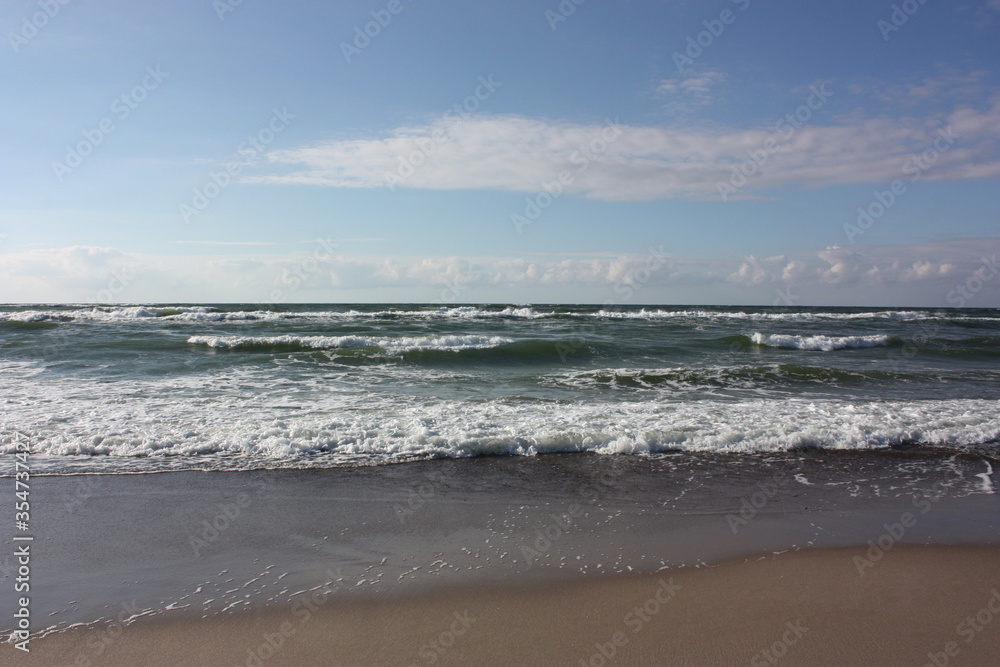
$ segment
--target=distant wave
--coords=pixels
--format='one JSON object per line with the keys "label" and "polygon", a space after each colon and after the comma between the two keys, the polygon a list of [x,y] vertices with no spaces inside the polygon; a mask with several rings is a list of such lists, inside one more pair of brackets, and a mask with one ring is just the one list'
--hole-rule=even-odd
{"label": "distant wave", "polygon": [[483,306],[428,307],[415,309],[286,311],[280,310],[225,310],[210,306],[102,306],[53,310],[33,309],[0,312],[0,322],[64,322],[73,321],[146,322],[160,320],[168,322],[252,322],[313,321],[420,320],[455,319],[463,320],[492,319],[528,320],[551,319],[682,320],[794,321],[799,322],[830,320],[882,320],[905,321],[934,320],[965,321],[1000,321],[999,317],[960,315],[935,311],[893,310],[846,313],[815,311],[763,312],[693,309],[640,308],[618,310],[560,306],[542,310],[527,306],[488,307]]}
{"label": "distant wave", "polygon": [[813,351],[832,351],[846,349],[868,348],[891,345],[895,338],[885,335],[849,336],[839,337],[835,336],[817,335],[810,336],[775,334],[765,334],[757,332],[750,337],[754,344],[770,347],[794,349]]}
{"label": "distant wave", "polygon": [[77,308],[72,310],[23,310],[8,312],[0,312],[0,321],[17,321],[28,322],[85,320],[92,321],[147,320],[158,318],[174,318],[187,316],[195,319],[199,316],[209,316],[215,312],[215,308],[204,306],[185,307],[149,306],[109,306],[105,307]]}
{"label": "distant wave", "polygon": [[404,337],[394,338],[362,336],[305,336],[283,335],[264,337],[223,336],[193,336],[187,339],[188,343],[206,345],[213,348],[274,351],[279,350],[308,350],[368,348],[378,350],[390,355],[398,355],[421,350],[456,351],[493,348],[509,343],[514,343],[513,339],[495,336],[460,335],[440,336]]}
{"label": "distant wave", "polygon": [[655,320],[662,319],[727,319],[771,321],[850,320],[895,320],[899,321],[936,319],[957,320],[994,320],[997,318],[962,316],[936,313],[931,311],[871,311],[852,313],[841,313],[816,311],[772,312],[727,311],[705,310],[666,310],[660,309],[648,310],[644,309],[636,310],[601,310],[594,314],[598,317],[613,319]]}
{"label": "distant wave", "polygon": [[9,312],[0,312],[0,321],[13,321],[32,322],[52,320],[59,321],[148,321],[153,320],[207,322],[314,320],[436,319],[441,318],[468,319],[540,319],[555,316],[556,312],[538,312],[529,307],[507,307],[500,309],[479,308],[470,306],[416,310],[393,310],[361,311],[357,310],[289,311],[256,310],[252,311],[228,311],[209,306],[100,306],[88,308],[78,308],[71,310],[25,310]]}

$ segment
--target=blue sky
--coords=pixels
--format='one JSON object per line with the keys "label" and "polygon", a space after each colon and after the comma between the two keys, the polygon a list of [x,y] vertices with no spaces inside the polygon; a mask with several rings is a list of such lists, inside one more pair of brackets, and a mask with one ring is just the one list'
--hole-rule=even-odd
{"label": "blue sky", "polygon": [[1000,199],[1000,1],[906,2],[721,0],[712,2],[493,1],[470,3],[425,0],[266,3],[259,0],[184,0],[154,4],[113,1],[12,0],[0,6],[0,69],[5,91],[0,121],[0,302],[549,302],[807,305],[999,306]]}

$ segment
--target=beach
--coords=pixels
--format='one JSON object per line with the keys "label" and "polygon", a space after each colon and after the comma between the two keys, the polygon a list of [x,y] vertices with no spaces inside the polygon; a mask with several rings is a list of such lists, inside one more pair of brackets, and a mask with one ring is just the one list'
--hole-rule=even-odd
{"label": "beach", "polygon": [[35,626],[50,628],[30,639],[30,655],[4,644],[2,664],[182,665],[461,664],[930,664],[938,653],[954,664],[987,664],[999,646],[992,618],[1000,609],[1000,549],[997,544],[1000,507],[995,495],[940,493],[955,483],[955,472],[930,475],[904,490],[879,486],[923,459],[905,451],[862,462],[849,456],[817,452],[778,457],[748,469],[735,457],[669,457],[658,460],[584,455],[484,458],[344,469],[37,477],[31,612]]}
{"label": "beach", "polygon": [[82,629],[39,640],[30,658],[7,659],[4,664],[80,664],[79,657],[93,656],[93,664],[118,665],[278,665],[542,664],[563,665],[652,664],[973,665],[994,664],[1000,645],[994,624],[1000,614],[1000,549],[898,547],[890,562],[862,582],[848,565],[858,549],[810,551],[653,576],[613,578],[527,589],[472,588],[390,602],[326,603],[321,598],[292,610],[201,620],[167,620],[136,624],[98,636]]}

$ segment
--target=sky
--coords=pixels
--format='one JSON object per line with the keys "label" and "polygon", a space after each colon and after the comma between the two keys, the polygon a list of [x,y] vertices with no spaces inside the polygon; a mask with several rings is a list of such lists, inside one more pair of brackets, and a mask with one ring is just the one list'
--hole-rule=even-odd
{"label": "sky", "polygon": [[166,4],[115,0],[8,0],[0,6],[0,82],[0,302],[189,303],[552,303],[1000,307],[1000,47],[1000,0],[815,0],[609,1],[595,0],[341,0],[175,0]]}

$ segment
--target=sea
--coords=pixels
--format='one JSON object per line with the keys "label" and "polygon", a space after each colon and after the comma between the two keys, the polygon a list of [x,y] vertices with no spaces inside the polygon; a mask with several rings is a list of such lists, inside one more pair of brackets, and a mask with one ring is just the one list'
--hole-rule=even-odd
{"label": "sea", "polygon": [[834,450],[860,456],[889,451],[915,451],[944,465],[959,459],[983,461],[969,488],[992,494],[1000,434],[1000,310],[795,307],[372,304],[0,305],[0,453],[12,454],[24,440],[30,444],[32,475],[151,473],[184,470],[244,470],[373,466],[476,457],[532,457],[558,453],[608,457],[676,457],[717,454],[749,464],[771,454]]}

